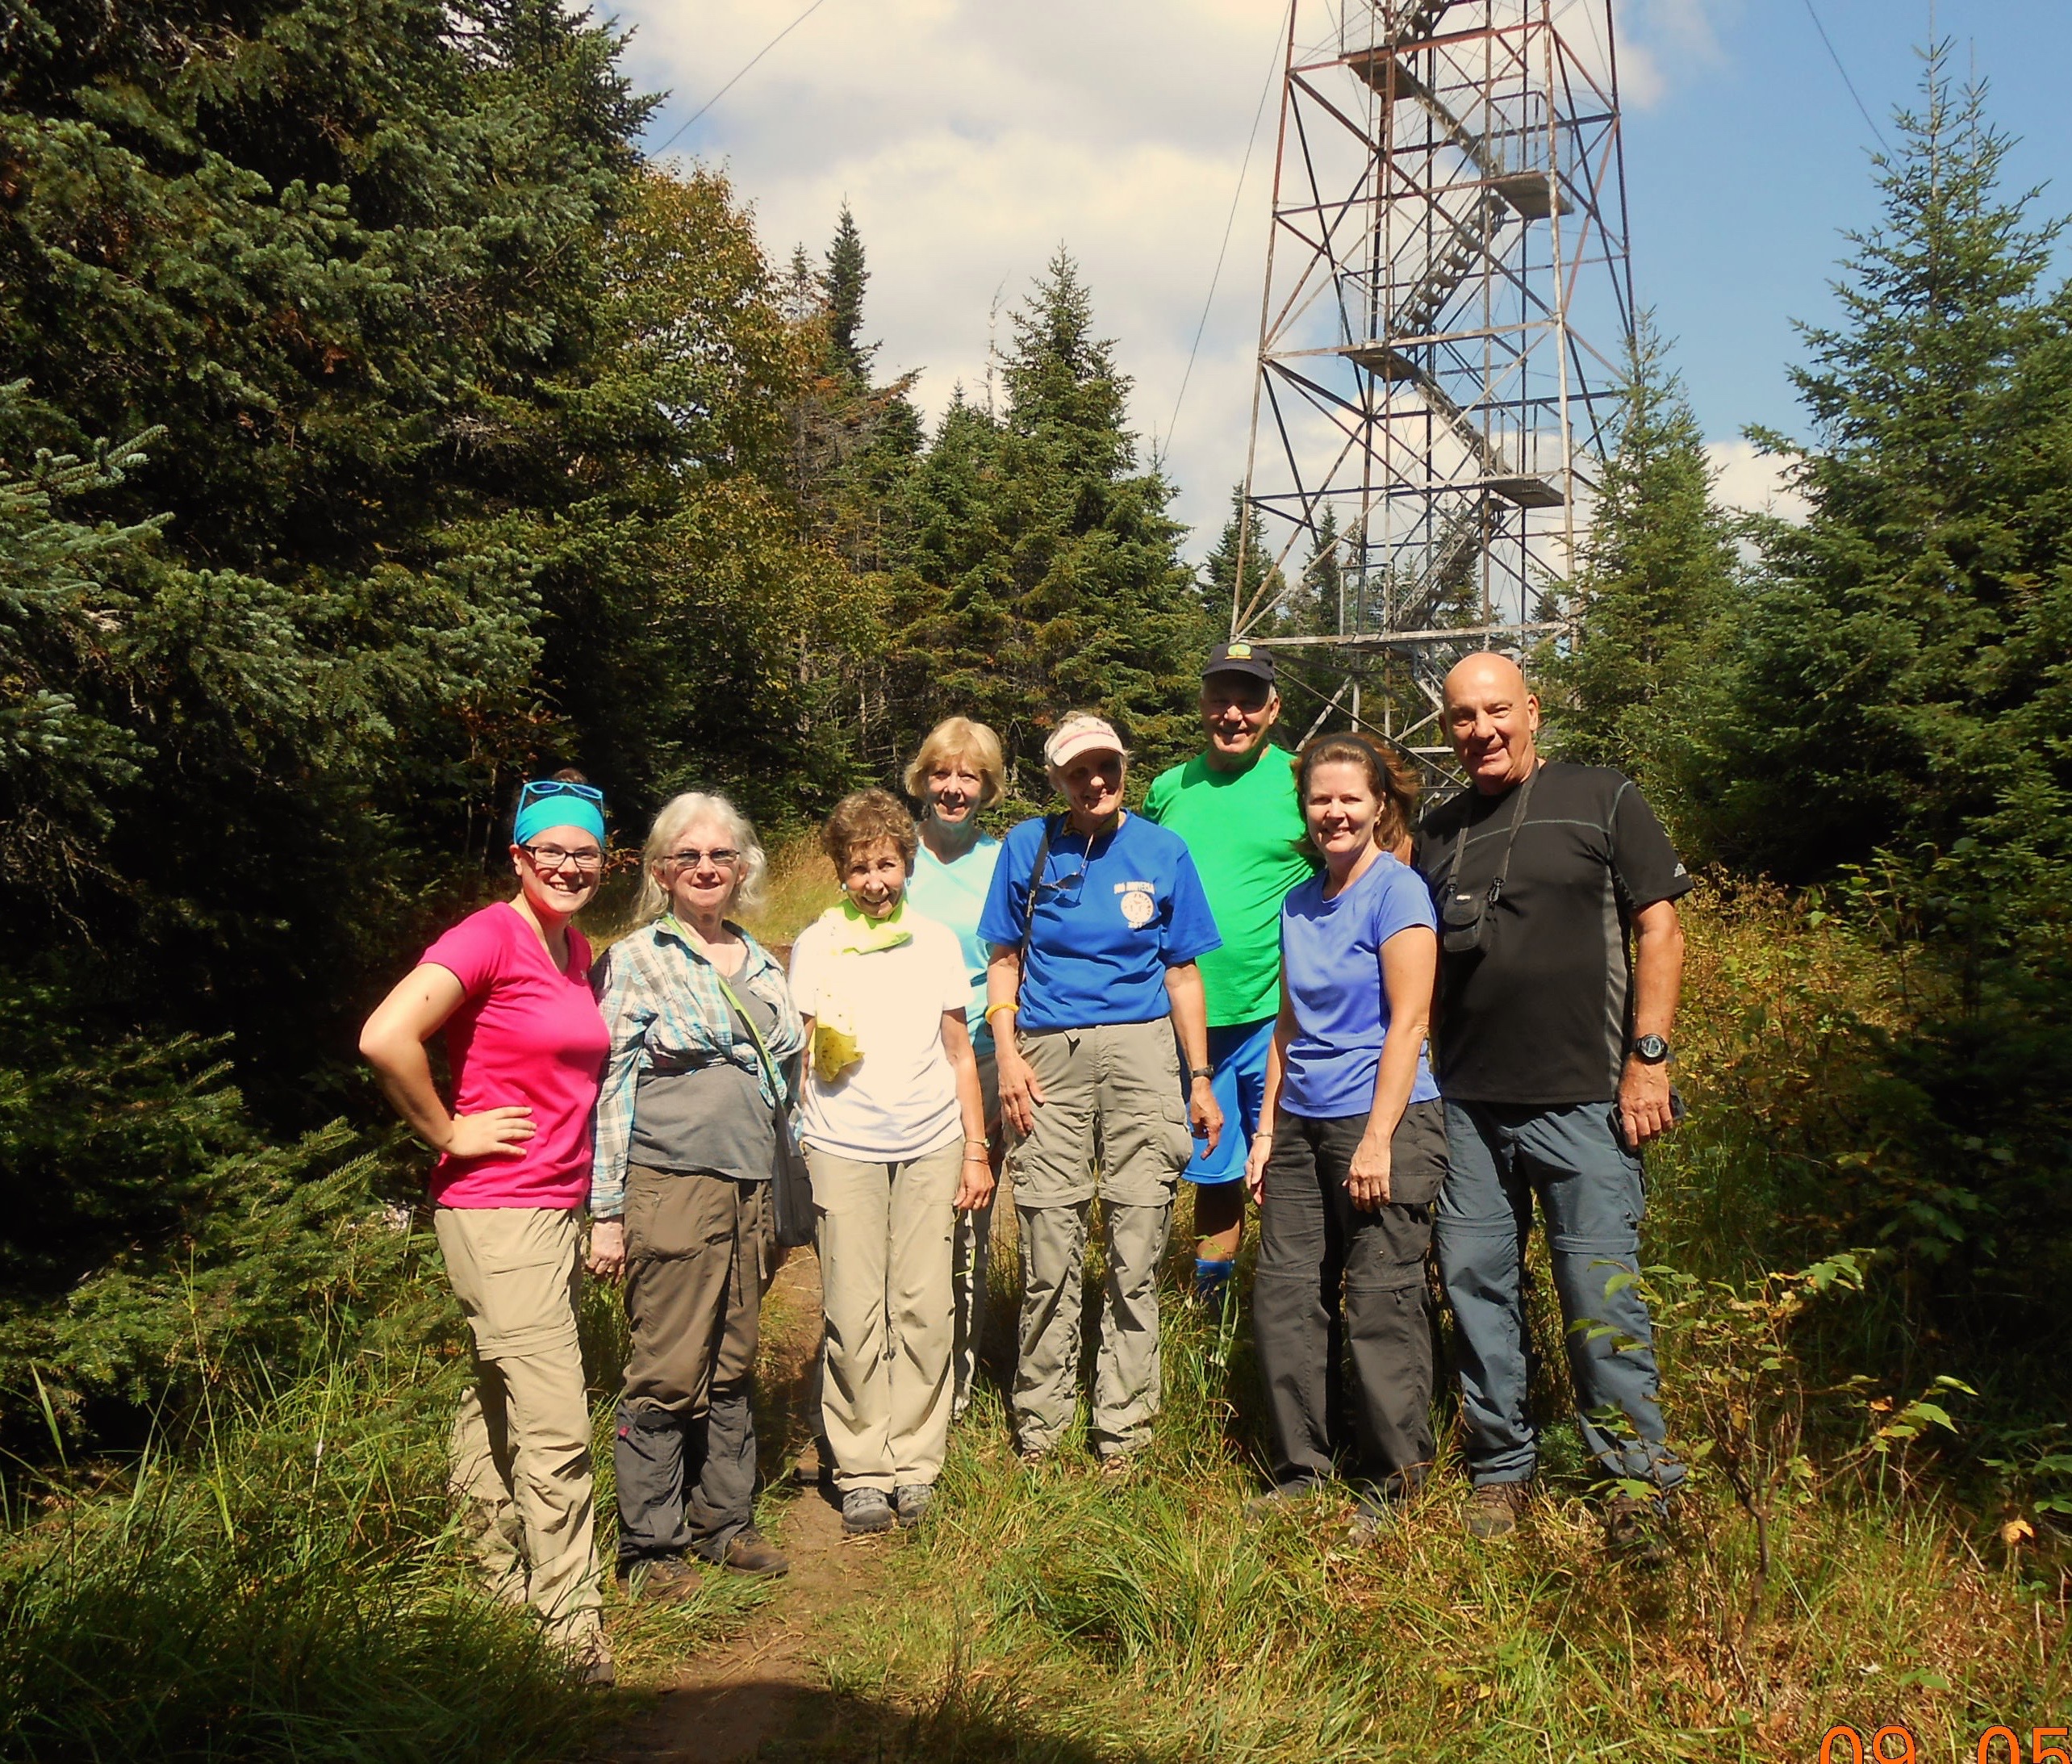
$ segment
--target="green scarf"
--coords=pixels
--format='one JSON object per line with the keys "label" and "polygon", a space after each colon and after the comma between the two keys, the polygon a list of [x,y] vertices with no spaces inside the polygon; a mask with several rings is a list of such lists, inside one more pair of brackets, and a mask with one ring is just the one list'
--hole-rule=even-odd
{"label": "green scarf", "polygon": [[904,895],[892,913],[882,920],[870,919],[854,903],[846,898],[821,917],[833,931],[834,954],[870,954],[898,947],[911,943],[913,934],[901,923],[906,903]]}

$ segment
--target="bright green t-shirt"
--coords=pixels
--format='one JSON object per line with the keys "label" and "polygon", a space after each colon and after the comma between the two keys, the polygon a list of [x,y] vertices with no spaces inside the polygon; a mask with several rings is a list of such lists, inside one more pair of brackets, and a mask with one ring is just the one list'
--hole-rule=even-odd
{"label": "bright green t-shirt", "polygon": [[1143,810],[1147,818],[1179,834],[1186,842],[1204,885],[1223,943],[1201,959],[1211,1027],[1255,1022],[1276,1015],[1279,1003],[1280,909],[1289,891],[1314,873],[1317,867],[1308,854],[1290,754],[1269,743],[1243,771],[1218,771],[1201,756],[1160,775],[1151,787]]}

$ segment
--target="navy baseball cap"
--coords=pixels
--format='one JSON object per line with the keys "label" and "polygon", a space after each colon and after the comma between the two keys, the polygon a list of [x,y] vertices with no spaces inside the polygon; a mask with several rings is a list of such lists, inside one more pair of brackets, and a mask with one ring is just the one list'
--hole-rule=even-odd
{"label": "navy baseball cap", "polygon": [[1258,679],[1272,687],[1276,683],[1275,669],[1270,652],[1241,639],[1219,644],[1213,649],[1203,669],[1204,679],[1218,674],[1235,674]]}

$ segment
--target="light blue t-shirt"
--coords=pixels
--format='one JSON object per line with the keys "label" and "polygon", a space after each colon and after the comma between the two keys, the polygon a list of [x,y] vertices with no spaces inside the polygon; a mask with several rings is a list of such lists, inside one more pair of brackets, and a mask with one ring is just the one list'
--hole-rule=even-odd
{"label": "light blue t-shirt", "polygon": [[[1154,1021],[1169,1014],[1165,972],[1220,947],[1220,937],[1186,843],[1179,836],[1132,813],[1117,828],[1088,840],[1056,819],[1036,900],[1016,1020],[1022,1030],[1041,1030]],[[1044,824],[1039,817],[1016,826],[1004,841],[979,931],[988,945],[1017,946],[1021,938],[1033,869]]]}
{"label": "light blue t-shirt", "polygon": [[[1407,928],[1437,926],[1430,894],[1419,876],[1393,857],[1383,853],[1351,887],[1331,900],[1324,898],[1324,874],[1297,885],[1286,898],[1282,915],[1283,970],[1297,1028],[1286,1048],[1280,1106],[1295,1116],[1322,1120],[1363,1114],[1372,1110],[1381,1055],[1391,1017],[1380,965],[1382,945]],[[1439,1094],[1421,1049],[1410,1102],[1432,1101]]]}
{"label": "light blue t-shirt", "polygon": [[915,911],[946,926],[957,936],[971,984],[972,997],[967,1009],[967,1026],[975,1050],[982,1054],[992,1049],[992,1038],[985,1017],[988,947],[979,934],[979,923],[1001,849],[1000,840],[982,834],[971,848],[950,865],[934,857],[925,843],[918,846],[905,897]]}

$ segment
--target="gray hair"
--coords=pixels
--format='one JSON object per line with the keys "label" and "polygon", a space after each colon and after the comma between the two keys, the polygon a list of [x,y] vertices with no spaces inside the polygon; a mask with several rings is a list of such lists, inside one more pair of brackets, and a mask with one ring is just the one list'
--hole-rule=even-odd
{"label": "gray hair", "polygon": [[768,863],[752,825],[725,796],[716,793],[688,792],[677,795],[664,805],[655,817],[642,851],[642,883],[633,918],[642,925],[662,916],[671,905],[669,890],[656,879],[656,868],[691,826],[708,822],[725,829],[725,837],[741,854],[736,883],[725,910],[759,906]]}

